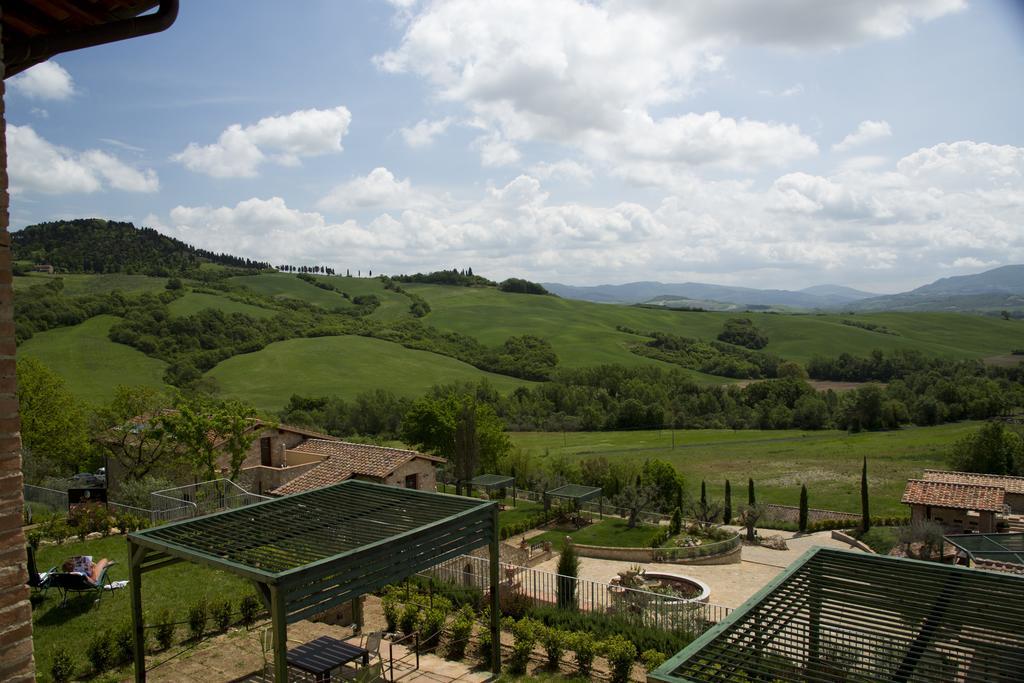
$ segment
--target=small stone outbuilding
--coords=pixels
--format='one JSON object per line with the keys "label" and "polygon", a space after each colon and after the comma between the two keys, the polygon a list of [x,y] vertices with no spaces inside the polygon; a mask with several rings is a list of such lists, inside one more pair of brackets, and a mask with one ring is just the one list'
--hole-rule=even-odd
{"label": "small stone outbuilding", "polygon": [[1001,487],[941,481],[908,480],[901,502],[910,506],[912,523],[928,520],[938,523],[949,533],[993,533],[996,529],[996,517],[1005,511],[1004,497],[1006,492]]}
{"label": "small stone outbuilding", "polygon": [[1009,513],[1019,515],[1024,514],[1024,477],[963,472],[925,469],[923,479],[929,481],[940,481],[998,487],[1005,491],[1004,502],[1009,508]]}

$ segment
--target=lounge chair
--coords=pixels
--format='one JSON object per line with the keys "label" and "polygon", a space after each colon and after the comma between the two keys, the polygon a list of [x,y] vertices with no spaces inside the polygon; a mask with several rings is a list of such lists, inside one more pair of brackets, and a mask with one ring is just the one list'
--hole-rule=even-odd
{"label": "lounge chair", "polygon": [[49,587],[57,588],[62,597],[61,606],[67,605],[68,594],[97,593],[96,601],[100,600],[104,591],[109,567],[116,563],[110,562],[103,569],[95,583],[87,576],[74,572],[66,573],[62,572],[54,573],[49,577]]}
{"label": "lounge chair", "polygon": [[34,593],[45,592],[50,586],[52,578],[57,572],[57,566],[51,567],[48,571],[41,574],[38,572],[33,549],[31,546],[27,546],[27,560],[29,577],[27,583],[31,588]]}

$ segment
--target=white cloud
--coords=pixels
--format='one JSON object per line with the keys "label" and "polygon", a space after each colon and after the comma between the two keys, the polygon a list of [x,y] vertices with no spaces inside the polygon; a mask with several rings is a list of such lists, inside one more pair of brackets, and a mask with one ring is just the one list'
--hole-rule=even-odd
{"label": "white cloud", "polygon": [[562,179],[580,182],[589,182],[595,175],[589,166],[570,159],[564,159],[553,163],[541,162],[533,165],[528,169],[531,175],[541,180],[554,179]]}
{"label": "white cloud", "polygon": [[[645,0],[641,3],[652,11],[659,13],[685,36],[712,36],[721,40],[746,44],[775,46],[790,49],[842,48],[873,40],[898,38],[912,31],[916,23],[932,20],[967,8],[967,0],[897,0],[886,2],[874,0],[845,0],[841,2],[822,2],[818,0],[789,0],[785,2],[765,3],[758,0],[717,0],[713,2],[688,3],[671,0]],[[636,3],[618,0],[611,5]]]}
{"label": "white cloud", "polygon": [[401,135],[409,147],[417,148],[431,145],[436,137],[444,133],[453,121],[451,117],[431,121],[426,119],[420,121],[410,128],[400,128]]}
{"label": "white cloud", "polygon": [[946,187],[969,187],[1019,185],[1024,177],[1024,148],[1007,145],[996,145],[966,141],[952,142],[921,149],[898,161],[898,170],[903,174],[921,183]]}
{"label": "white cloud", "polygon": [[891,127],[887,121],[879,121],[865,120],[858,125],[857,129],[849,134],[840,142],[832,146],[833,150],[839,152],[845,152],[851,149],[892,135]]}
{"label": "white cloud", "polygon": [[80,153],[52,144],[40,136],[29,126],[9,125],[7,129],[8,161],[12,193],[33,192],[48,194],[87,193],[97,192],[107,186],[114,189],[133,192],[155,192],[160,188],[156,172],[151,169],[137,169],[101,150],[89,150]]}
{"label": "white cloud", "polygon": [[804,93],[804,86],[800,83],[798,83],[782,91],[780,94],[783,97],[789,97],[798,95]]}
{"label": "white cloud", "polygon": [[[396,47],[377,56],[374,61],[383,72],[419,74],[440,99],[463,104],[484,134],[475,144],[485,166],[514,163],[520,143],[542,141],[572,147],[613,167],[631,159],[659,157],[668,166],[711,164],[727,168],[751,170],[817,153],[817,145],[794,125],[723,117],[716,112],[676,112],[699,85],[699,79],[721,68],[725,54],[736,45],[763,44],[795,49],[837,47],[903,35],[917,24],[963,8],[962,0],[908,0],[890,3],[862,0],[839,3],[799,0],[768,4],[742,0],[707,3],[688,3],[665,0],[626,1],[530,0],[514,1],[440,0],[417,7]],[[777,156],[757,147],[752,138],[770,138],[779,147]],[[717,124],[696,130],[705,134],[690,138],[688,125],[717,119]],[[674,150],[676,154],[635,154],[639,150]],[[799,83],[782,92],[786,97],[798,94],[803,88]]]}
{"label": "white cloud", "polygon": [[25,71],[11,78],[8,84],[12,90],[32,99],[49,100],[67,100],[75,94],[74,84],[71,75],[55,61],[47,61],[36,65]]}
{"label": "white cloud", "polygon": [[268,159],[285,166],[294,166],[301,163],[301,158],[343,151],[342,140],[351,121],[351,114],[343,105],[329,110],[314,109],[295,111],[288,115],[264,118],[252,125],[244,127],[235,123],[221,133],[216,143],[202,146],[192,142],[181,152],[171,157],[190,170],[221,178],[257,176],[259,166]]}
{"label": "white cloud", "polygon": [[318,208],[343,212],[352,210],[381,209],[394,210],[427,205],[433,203],[430,196],[412,188],[411,183],[408,179],[398,180],[387,168],[379,167],[372,170],[367,176],[359,177],[335,187],[331,192],[317,203]]}

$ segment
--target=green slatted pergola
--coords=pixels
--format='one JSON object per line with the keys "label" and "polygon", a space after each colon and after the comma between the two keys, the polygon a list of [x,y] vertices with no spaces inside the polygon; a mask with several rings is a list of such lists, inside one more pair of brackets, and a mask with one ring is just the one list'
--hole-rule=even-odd
{"label": "green slatted pergola", "polygon": [[[544,491],[543,495],[545,499],[556,498],[564,499],[573,501],[574,508],[578,511],[582,503],[595,499],[599,499],[599,513],[603,519],[603,490],[599,487],[594,487],[576,484],[568,484],[549,490]],[[547,507],[545,504],[545,512]]]}
{"label": "green slatted pergola", "polygon": [[665,683],[734,681],[813,682],[886,681],[902,683],[936,683],[950,681],[1019,682],[1024,663],[1024,577],[928,562],[815,547],[737,610],[647,676],[648,680]]}
{"label": "green slatted pergola", "polygon": [[[343,483],[129,534],[130,582],[135,643],[135,681],[145,682],[141,581],[145,573],[182,561],[204,564],[252,580],[271,614],[274,639],[275,682],[287,681],[287,625],[303,619],[485,545],[490,545],[491,623],[493,642],[498,642],[498,507],[494,502],[351,480]],[[494,648],[493,671],[500,670],[500,649]]]}
{"label": "green slatted pergola", "polygon": [[513,507],[516,507],[516,490],[514,477],[494,474],[482,474],[473,478],[470,483],[470,487],[479,487],[488,490],[497,489],[512,488]]}
{"label": "green slatted pergola", "polygon": [[972,562],[979,560],[987,560],[1024,565],[1024,533],[977,534],[963,534],[947,535],[945,539],[967,555]]}

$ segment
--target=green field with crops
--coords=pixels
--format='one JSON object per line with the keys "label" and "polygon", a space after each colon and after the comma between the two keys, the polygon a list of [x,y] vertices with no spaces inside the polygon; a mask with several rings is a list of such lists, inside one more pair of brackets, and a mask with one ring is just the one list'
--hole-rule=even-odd
{"label": "green field with crops", "polygon": [[116,316],[100,315],[73,327],[59,328],[36,334],[18,346],[18,356],[34,356],[61,376],[75,395],[88,402],[99,403],[109,400],[118,384],[163,386],[162,376],[166,366],[164,362],[147,356],[133,348],[110,341],[107,335],[111,326],[119,320]]}
{"label": "green field with crops", "polygon": [[207,374],[216,381],[224,396],[242,399],[263,410],[276,410],[282,408],[293,393],[305,396],[337,396],[348,399],[362,392],[383,389],[411,398],[421,396],[433,385],[486,378],[495,388],[504,393],[529,382],[482,371],[454,359],[425,351],[412,350],[390,342],[351,335],[290,340],[272,344],[260,352],[236,356],[224,361]]}
{"label": "green field with crops", "polygon": [[622,431],[618,432],[512,433],[513,444],[543,462],[560,457],[572,462],[595,457],[638,463],[650,458],[670,462],[685,478],[690,494],[699,495],[701,480],[706,480],[709,497],[722,498],[725,478],[732,482],[734,508],[746,500],[747,479],[754,478],[759,502],[797,506],[801,484],[807,484],[811,507],[853,512],[860,512],[860,477],[863,458],[867,456],[873,515],[896,516],[907,514],[906,508],[899,501],[907,479],[920,476],[924,468],[944,468],[952,442],[977,429],[980,423],[966,422],[930,427],[909,427],[892,431],[851,434],[844,431],[674,430]]}

